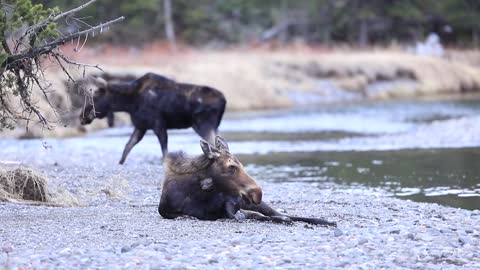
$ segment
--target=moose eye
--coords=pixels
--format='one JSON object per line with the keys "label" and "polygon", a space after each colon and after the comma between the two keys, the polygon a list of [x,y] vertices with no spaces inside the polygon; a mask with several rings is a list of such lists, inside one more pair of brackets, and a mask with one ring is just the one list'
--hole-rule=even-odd
{"label": "moose eye", "polygon": [[234,173],[237,171],[237,167],[233,165],[229,165],[231,166],[228,166],[228,171],[233,174]]}

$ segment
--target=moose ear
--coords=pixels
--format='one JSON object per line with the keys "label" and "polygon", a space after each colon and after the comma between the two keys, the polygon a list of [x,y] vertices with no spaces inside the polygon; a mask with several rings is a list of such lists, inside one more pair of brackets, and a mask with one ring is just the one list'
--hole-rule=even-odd
{"label": "moose ear", "polygon": [[204,154],[210,159],[214,159],[219,157],[220,155],[220,151],[215,148],[205,140],[200,140],[200,145]]}
{"label": "moose ear", "polygon": [[224,138],[220,137],[222,136],[217,135],[215,138],[215,147],[219,150],[224,150],[228,152],[229,150],[228,144],[227,143]]}

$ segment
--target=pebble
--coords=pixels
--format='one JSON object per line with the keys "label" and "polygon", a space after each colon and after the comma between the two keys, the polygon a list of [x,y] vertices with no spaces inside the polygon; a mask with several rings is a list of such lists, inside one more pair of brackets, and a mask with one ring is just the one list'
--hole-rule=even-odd
{"label": "pebble", "polygon": [[358,242],[358,245],[362,245],[368,242],[368,239],[362,238],[364,239],[360,239]]}
{"label": "pebble", "polygon": [[458,241],[462,246],[469,243],[470,242],[468,238],[464,237],[460,237],[459,236]]}
{"label": "pebble", "polygon": [[121,253],[123,253],[128,252],[132,250],[132,247],[130,246],[123,246],[121,249]]}
{"label": "pebble", "polygon": [[343,231],[338,228],[335,228],[334,232],[334,236],[337,237],[338,237],[344,234]]}

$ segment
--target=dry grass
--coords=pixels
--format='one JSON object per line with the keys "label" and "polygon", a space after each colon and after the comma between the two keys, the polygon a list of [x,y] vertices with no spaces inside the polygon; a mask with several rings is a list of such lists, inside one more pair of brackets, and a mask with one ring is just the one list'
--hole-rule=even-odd
{"label": "dry grass", "polygon": [[5,201],[10,199],[19,200],[27,200],[43,202],[50,202],[50,197],[47,190],[47,182],[46,178],[38,174],[27,168],[17,168],[13,170],[0,170],[0,200]]}
{"label": "dry grass", "polygon": [[80,204],[74,195],[67,191],[62,189],[56,189],[54,190],[49,186],[47,178],[31,169],[22,167],[19,167],[14,169],[0,169],[0,201],[12,202],[15,203],[23,203],[35,205],[62,206],[79,206]]}
{"label": "dry grass", "polygon": [[123,177],[119,175],[115,175],[110,178],[106,180],[103,186],[100,190],[103,193],[111,199],[116,200],[121,200],[128,199],[128,193],[131,192],[131,188],[128,182],[128,180]]}

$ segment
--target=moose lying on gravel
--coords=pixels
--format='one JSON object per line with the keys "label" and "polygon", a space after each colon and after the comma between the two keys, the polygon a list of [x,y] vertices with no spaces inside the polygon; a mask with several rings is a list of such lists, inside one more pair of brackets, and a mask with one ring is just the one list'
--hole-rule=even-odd
{"label": "moose lying on gravel", "polygon": [[167,144],[168,140],[167,129],[179,129],[192,127],[203,139],[212,142],[219,126],[226,106],[226,100],[223,94],[219,91],[210,87],[179,83],[153,73],[149,73],[135,80],[128,82],[111,82],[101,77],[91,77],[91,81],[98,89],[94,92],[93,103],[86,106],[80,117],[82,125],[89,124],[96,118],[104,118],[114,112],[122,111],[129,113],[135,129],[124,149],[121,159],[119,163],[123,164],[128,154],[134,146],[141,140],[148,129],[153,129],[160,143],[163,156],[168,152]]}
{"label": "moose lying on gravel", "polygon": [[283,223],[290,223],[294,221],[301,221],[317,225],[330,226],[336,226],[336,224],[319,218],[313,218],[289,216],[280,213],[272,208],[262,201],[262,190],[253,178],[245,171],[243,166],[237,158],[229,152],[229,147],[222,137],[215,136],[215,146],[201,139],[200,145],[204,154],[193,158],[187,157],[181,152],[168,154],[164,160],[164,176],[162,193],[158,211],[162,217],[171,219],[184,215],[192,216],[202,220],[214,220],[222,218],[227,218],[239,220],[250,219]]}

